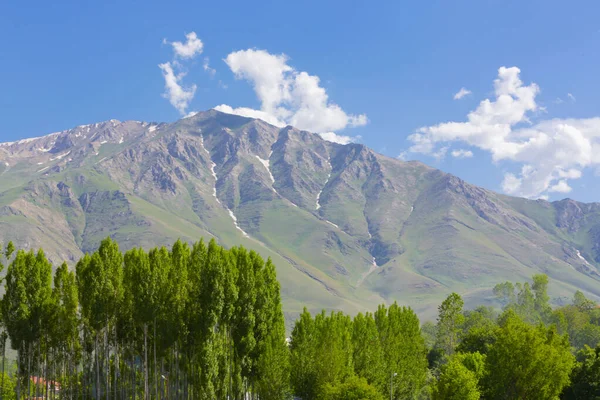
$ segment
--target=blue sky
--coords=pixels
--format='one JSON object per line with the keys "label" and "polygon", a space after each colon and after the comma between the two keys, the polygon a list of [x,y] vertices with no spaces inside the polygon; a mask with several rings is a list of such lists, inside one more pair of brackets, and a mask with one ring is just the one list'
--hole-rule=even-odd
{"label": "blue sky", "polygon": [[[297,2],[141,2],[28,2],[26,7],[14,0],[0,4],[0,34],[3,38],[0,71],[2,77],[0,141],[9,141],[63,130],[77,125],[110,119],[156,121],[175,121],[184,113],[225,105],[241,114],[239,107],[264,112],[281,121],[356,138],[376,150],[390,156],[417,159],[486,188],[517,195],[555,199],[570,197],[584,201],[600,201],[600,119],[600,50],[600,3],[596,1],[474,1],[396,2],[311,1]],[[197,90],[177,111],[165,96],[164,64],[169,63],[174,75],[185,73],[176,83],[189,92],[193,84]],[[292,85],[273,99],[254,91],[273,83],[271,66],[287,68],[278,83]],[[193,31],[202,43],[202,52],[185,36]],[[173,43],[178,42],[193,55],[178,55]],[[462,87],[472,92],[458,100],[453,98]],[[204,68],[206,58],[215,74]],[[264,68],[251,68],[264,62]]]}

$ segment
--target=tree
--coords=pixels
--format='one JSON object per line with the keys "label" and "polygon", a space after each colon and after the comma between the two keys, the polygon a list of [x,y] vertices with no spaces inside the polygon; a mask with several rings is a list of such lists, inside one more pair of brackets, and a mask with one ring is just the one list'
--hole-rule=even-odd
{"label": "tree", "polygon": [[503,310],[507,310],[512,309],[524,320],[531,323],[548,322],[551,315],[551,308],[549,304],[549,297],[547,293],[548,277],[543,274],[538,274],[532,276],[533,284],[525,283],[524,284],[518,283],[514,285],[510,282],[499,284],[494,287],[494,293],[503,305]]}
{"label": "tree", "polygon": [[460,342],[456,350],[463,353],[473,353],[478,352],[482,354],[486,354],[489,348],[496,341],[496,332],[498,327],[496,321],[497,317],[496,313],[493,309],[482,306],[464,313],[465,317]]}
{"label": "tree", "polygon": [[16,400],[17,398],[15,391],[16,387],[15,383],[15,379],[3,371],[1,379],[2,385],[0,385],[0,392],[2,400]]}
{"label": "tree", "polygon": [[323,312],[315,317],[316,335],[315,357],[316,387],[318,388],[326,384],[333,384],[344,381],[353,374],[352,346],[351,337],[351,319],[346,315],[340,312],[334,313],[333,311],[329,316]]}
{"label": "tree", "polygon": [[574,363],[567,337],[559,335],[554,327],[547,328],[542,325],[532,326],[523,321],[514,311],[509,310],[501,318],[501,324],[496,341],[491,347],[487,355],[487,366],[488,372],[483,381],[486,395],[491,398],[514,399],[534,398],[539,399],[553,399],[560,394],[563,389],[569,382],[569,375]]}
{"label": "tree", "polygon": [[[119,308],[122,302],[123,294],[123,256],[119,249],[118,244],[109,238],[105,238],[101,243],[98,249],[91,257],[86,255],[76,267],[78,286],[82,308],[82,314],[94,339],[94,350],[96,375],[95,384],[96,398],[100,397],[101,388],[100,375],[101,369],[106,373],[104,382],[106,398],[110,396],[109,385],[109,375],[110,371],[109,364],[110,355],[109,334],[115,326]],[[103,344],[100,343],[103,334]]]}
{"label": "tree", "polygon": [[63,364],[63,370],[66,370],[66,375],[64,380],[65,386],[73,386],[75,382],[71,379],[74,374],[75,365],[79,362],[79,355],[81,348],[79,340],[79,322],[78,309],[79,307],[78,296],[75,274],[69,270],[67,264],[63,263],[55,272],[54,281],[54,287],[52,291],[52,306],[53,308],[52,317],[48,323],[50,331],[50,339],[52,347],[58,351],[60,355],[59,361]]}
{"label": "tree", "polygon": [[412,398],[421,392],[427,377],[427,353],[420,329],[420,321],[412,309],[405,307],[401,307],[395,302],[388,308],[380,306],[374,315],[384,356],[386,378],[393,377],[390,383],[390,379],[386,379],[385,393],[390,393],[390,384],[394,387],[394,399]]}
{"label": "tree", "polygon": [[573,301],[573,305],[578,308],[581,312],[589,312],[596,308],[596,304],[594,301],[587,299],[583,293],[581,291],[577,290],[574,295]]}
{"label": "tree", "polygon": [[383,392],[385,388],[387,377],[383,352],[379,335],[373,314],[369,313],[364,314],[360,313],[353,320],[352,340],[353,348],[353,359],[354,371],[357,376],[361,378],[365,378],[368,383]]}
{"label": "tree", "polygon": [[326,384],[320,391],[317,397],[318,400],[384,400],[384,396],[373,386],[368,383],[366,379],[354,376],[342,383],[332,384]]}
{"label": "tree", "polygon": [[133,305],[133,319],[137,327],[141,328],[143,332],[143,344],[142,346],[144,378],[144,398],[147,399],[150,395],[148,368],[148,326],[153,321],[156,304],[156,296],[154,284],[155,280],[152,275],[152,269],[150,263],[150,256],[142,249],[132,249],[125,254],[124,261],[125,265],[124,270],[124,281],[126,292],[130,298]]}
{"label": "tree", "polygon": [[217,245],[213,238],[209,243],[206,259],[201,274],[199,297],[196,301],[200,301],[202,305],[200,316],[200,332],[199,367],[200,371],[199,392],[200,398],[212,399],[216,397],[218,373],[218,349],[216,345],[217,335],[216,329],[223,312],[226,294],[223,285],[226,266],[228,259],[224,256],[223,249]]}
{"label": "tree", "polygon": [[290,369],[289,350],[286,342],[285,331],[285,321],[281,305],[280,286],[277,280],[276,275],[275,267],[269,258],[263,271],[264,281],[268,297],[267,306],[269,318],[269,331],[265,339],[265,344],[264,351],[260,354],[257,365],[258,378],[257,381],[257,392],[260,399],[267,400],[278,400],[288,397],[290,390]]}
{"label": "tree", "polygon": [[568,400],[593,400],[600,399],[600,347],[592,348],[586,346],[577,353],[577,362],[571,373],[571,384],[565,390],[561,398]]}
{"label": "tree", "polygon": [[438,308],[437,331],[437,341],[436,346],[442,349],[443,353],[449,356],[453,354],[455,349],[459,342],[460,335],[464,318],[462,311],[464,303],[461,297],[455,293],[451,293]]}
{"label": "tree", "polygon": [[[480,355],[476,358],[459,353],[457,353],[448,362],[441,367],[441,372],[433,393],[433,400],[477,400],[482,396],[479,387],[479,380],[483,371],[481,371],[482,365]],[[465,365],[465,361],[470,364],[470,368]]]}
{"label": "tree", "polygon": [[236,258],[236,262],[238,271],[237,282],[239,293],[236,306],[235,322],[232,327],[232,333],[235,346],[236,368],[238,368],[240,376],[243,382],[237,382],[236,392],[240,393],[244,391],[243,386],[247,385],[249,380],[253,375],[253,364],[251,356],[256,345],[256,340],[254,334],[254,328],[256,321],[255,310],[257,294],[255,284],[255,275],[250,256],[246,249],[242,247],[237,249]]}
{"label": "tree", "polygon": [[532,277],[533,281],[532,288],[534,295],[534,308],[541,321],[546,322],[548,321],[551,315],[552,311],[551,307],[549,303],[549,297],[547,291],[548,284],[549,280],[547,275],[543,274],[537,274]]}
{"label": "tree", "polygon": [[5,294],[2,300],[2,309],[3,319],[13,347],[18,353],[18,359],[19,375],[21,383],[25,383],[25,377],[38,370],[42,356],[40,351],[42,342],[47,331],[47,326],[43,323],[48,320],[48,315],[50,311],[51,290],[51,275],[52,267],[46,258],[44,252],[40,249],[36,255],[31,251],[26,254],[23,250],[18,251],[13,262],[9,265],[6,276]]}
{"label": "tree", "polygon": [[315,362],[316,340],[316,328],[315,321],[308,310],[305,308],[296,321],[291,334],[290,345],[290,349],[291,353],[290,358],[291,372],[290,379],[293,393],[299,397],[305,399],[314,398],[316,383],[316,367]]}

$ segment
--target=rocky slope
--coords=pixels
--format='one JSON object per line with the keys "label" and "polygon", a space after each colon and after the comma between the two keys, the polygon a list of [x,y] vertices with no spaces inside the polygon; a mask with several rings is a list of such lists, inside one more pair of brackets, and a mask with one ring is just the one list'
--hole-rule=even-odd
{"label": "rocky slope", "polygon": [[430,316],[438,302],[451,291],[461,292],[470,303],[489,300],[491,286],[503,280],[524,280],[539,272],[547,273],[553,280],[552,292],[555,297],[570,296],[576,288],[600,298],[600,204],[584,204],[569,200],[552,203],[507,197],[470,185],[456,177],[415,162],[403,162],[383,156],[359,144],[340,145],[324,141],[320,136],[288,127],[281,129],[263,122],[210,110],[170,124],[115,120],[84,126],[38,138],[0,144],[0,241],[13,240],[27,247],[43,247],[55,263],[75,260],[110,234],[126,248],[167,244],[178,238],[188,240],[215,237],[226,246],[242,244],[273,258],[279,269],[286,310],[294,314],[305,304],[314,309],[329,308],[353,312],[397,299]]}

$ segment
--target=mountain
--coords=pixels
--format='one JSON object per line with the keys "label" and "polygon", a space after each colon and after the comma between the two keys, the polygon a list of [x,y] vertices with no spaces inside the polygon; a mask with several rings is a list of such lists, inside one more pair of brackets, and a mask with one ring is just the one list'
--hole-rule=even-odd
{"label": "mountain", "polygon": [[102,238],[111,235],[125,249],[168,244],[179,238],[190,241],[214,237],[224,246],[243,245],[273,259],[278,269],[285,309],[292,317],[304,304],[313,309],[342,309],[348,312],[375,308],[378,303],[396,300],[411,305],[425,317],[433,315],[441,299],[454,290],[463,295],[468,303],[490,301],[492,285],[504,281],[525,281],[535,273],[547,273],[552,280],[551,293],[557,301],[579,289],[593,297],[600,298],[600,204],[584,204],[569,199],[553,203],[505,196],[469,184],[456,177],[416,162],[405,162],[380,155],[361,144],[340,145],[323,140],[319,135],[289,127],[279,128],[257,120],[209,110],[170,124],[111,120],[32,139],[0,144],[0,242],[11,240],[27,248],[43,247],[53,262],[74,262],[85,252],[94,250]]}

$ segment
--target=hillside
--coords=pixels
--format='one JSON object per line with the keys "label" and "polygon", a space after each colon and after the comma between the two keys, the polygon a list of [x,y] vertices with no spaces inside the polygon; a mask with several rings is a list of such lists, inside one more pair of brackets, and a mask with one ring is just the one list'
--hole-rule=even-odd
{"label": "hillside", "polygon": [[325,141],[318,135],[288,127],[281,129],[263,122],[210,110],[170,124],[112,120],[84,126],[38,138],[0,144],[0,242],[11,240],[35,248],[43,246],[52,262],[73,261],[97,247],[101,239],[110,235],[124,247],[164,245],[180,238],[190,241],[213,237],[226,247],[239,244],[272,258],[278,268],[285,311],[295,315],[304,304],[313,309],[342,309],[351,313],[395,300],[412,306],[427,317],[450,291],[460,292],[470,304],[489,301],[493,285],[504,280],[523,281],[535,273],[544,272],[552,278],[551,294],[558,300],[579,288],[591,297],[600,298],[600,204],[583,204],[569,199],[553,203],[515,198],[490,192],[418,162],[404,162],[381,155],[360,144],[341,145]]}

